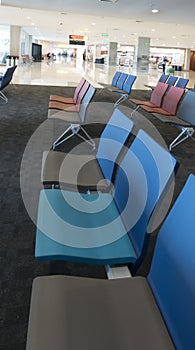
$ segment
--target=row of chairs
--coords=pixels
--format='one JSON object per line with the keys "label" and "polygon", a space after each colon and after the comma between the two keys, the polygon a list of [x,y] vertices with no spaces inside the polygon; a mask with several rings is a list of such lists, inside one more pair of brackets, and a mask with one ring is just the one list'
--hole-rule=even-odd
{"label": "row of chairs", "polygon": [[195,256],[194,252],[195,240],[195,226],[194,221],[195,203],[194,199],[195,193],[195,175],[190,175],[183,189],[161,228],[157,240],[150,270],[147,277],[138,277],[110,280],[102,280],[78,277],[62,276],[47,276],[37,277],[33,283],[28,329],[26,350],[62,350],[67,349],[71,350],[84,349],[105,350],[109,349],[164,350],[195,350],[195,335],[194,331],[195,317]]}
{"label": "row of chairs", "polygon": [[[158,82],[166,83],[167,84],[171,86],[174,86],[179,87],[185,89],[189,81],[189,79],[175,76],[175,75],[162,74],[159,79]],[[155,86],[147,84],[144,84],[144,86],[151,89],[152,90],[154,90]]]}
{"label": "row of chairs", "polygon": [[[163,118],[163,121],[174,125],[180,130],[180,134],[173,141],[170,145],[170,150],[177,145],[193,135],[194,131],[194,123],[191,117],[189,119],[187,114],[182,121],[178,120],[173,120],[172,116],[175,116],[180,102],[182,99],[188,79],[180,78],[173,76],[162,74],[156,86],[153,90],[149,101],[142,101],[134,99],[128,99],[138,106],[132,113],[132,114],[141,107],[143,109],[151,113],[157,113],[161,119],[161,115],[170,116],[169,120]],[[94,149],[95,145],[94,142],[81,126],[81,122],[83,122],[85,117],[86,109],[84,107],[84,113],[82,113],[82,118],[79,118],[79,110],[82,104],[82,100],[90,84],[83,78],[82,78],[76,89],[73,98],[68,98],[60,96],[51,95],[50,99],[48,115],[49,118],[67,119],[66,112],[70,115],[73,111],[73,117],[71,114],[71,120],[74,120],[74,124],[72,123],[59,138],[53,143],[53,150],[58,145],[76,134],[81,135],[79,132],[82,128],[82,131],[85,135],[85,140],[91,144]],[[117,71],[113,77],[111,85],[105,85],[104,88],[107,88],[110,92],[120,93],[120,98],[114,105],[115,107],[129,96],[131,89],[136,77],[128,74],[119,72]],[[74,112],[77,112],[77,119],[74,118]],[[71,135],[67,135],[70,131]],[[176,82],[175,86],[172,85]],[[165,83],[162,81],[168,81]]]}
{"label": "row of chairs", "polygon": [[[163,148],[141,129],[125,155],[121,153],[123,149],[123,144],[130,135],[133,125],[132,121],[116,108],[101,137],[96,157],[58,154],[62,153],[50,151],[49,155],[43,156],[43,181],[53,183],[60,182],[66,190],[52,189],[43,189],[40,194],[37,225],[35,254],[38,259],[60,259],[68,261],[76,261],[95,264],[110,264],[131,263],[134,271],[142,260],[142,256],[146,253],[147,239],[146,229],[151,215],[169,179],[178,165],[175,159]],[[115,164],[119,156],[120,160],[122,155],[125,156],[116,172],[117,176],[114,180],[114,191],[107,192],[113,179]],[[72,190],[78,185],[86,191],[83,195]],[[95,194],[90,192],[97,189],[105,192]],[[82,169],[80,177],[76,176]],[[66,185],[71,189],[71,191],[66,189]],[[98,182],[102,182],[99,189]],[[73,247],[69,244],[73,240]],[[53,176],[53,168],[56,176]]]}
{"label": "row of chairs", "polygon": [[195,105],[195,95],[194,91],[188,90],[186,93],[184,89],[173,86],[169,86],[167,83],[158,82],[157,85],[152,92],[150,99],[150,101],[145,101],[134,99],[128,100],[132,103],[138,106],[133,110],[132,115],[140,108],[148,112],[153,114],[155,118],[159,119],[162,122],[177,127],[180,131],[179,135],[171,142],[169,146],[169,150],[171,150],[176,146],[185,140],[189,137],[193,139],[193,135],[195,130],[195,117],[194,113]]}
{"label": "row of chairs", "polygon": [[[79,156],[71,154],[61,154],[61,159],[56,158],[61,152],[50,151],[43,154],[42,179],[44,183],[63,183],[64,189],[43,189],[40,193],[37,222],[35,256],[42,260],[61,260],[105,265],[130,264],[131,272],[135,274],[147,251],[150,233],[157,224],[155,211],[163,195],[170,190],[174,174],[179,166],[175,158],[144,131],[140,129],[128,150],[123,147],[130,139],[134,125],[131,119],[127,118],[120,110],[115,109],[101,136],[96,156]],[[193,216],[195,207],[191,197],[195,191],[195,176],[191,175],[183,191],[160,231],[150,272],[147,278],[137,277],[113,281],[105,281],[59,276],[36,277],[33,285],[26,350],[53,349],[61,350],[67,347],[71,350],[91,348],[96,349],[128,349],[132,346],[138,350],[147,349],[153,350],[160,349],[194,349],[195,341],[193,328],[195,311],[194,306],[195,284],[193,283],[195,275],[195,261],[193,252],[194,240],[194,223]],[[78,186],[83,188],[85,193],[76,193],[77,181],[73,181],[75,174],[81,174]],[[58,176],[53,180],[50,172],[57,169]],[[186,237],[186,224],[188,229],[188,245],[184,244]],[[180,269],[182,261],[189,270]],[[99,180],[104,184],[99,188]],[[74,187],[74,191],[69,189],[69,185]],[[115,165],[120,161],[120,166]],[[99,175],[94,178],[98,171]]]}
{"label": "row of chairs", "polygon": [[104,89],[108,89],[107,90],[120,96],[118,100],[115,102],[114,106],[117,107],[117,106],[128,98],[131,92],[132,87],[136,79],[136,76],[125,73],[124,73],[117,71],[114,76],[110,85],[101,83],[102,86],[103,84]]}

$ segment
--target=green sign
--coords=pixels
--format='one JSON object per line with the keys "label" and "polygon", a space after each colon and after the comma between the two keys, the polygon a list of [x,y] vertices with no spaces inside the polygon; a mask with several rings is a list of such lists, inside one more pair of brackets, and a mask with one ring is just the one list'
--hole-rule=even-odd
{"label": "green sign", "polygon": [[103,38],[104,37],[108,37],[108,33],[102,33]]}

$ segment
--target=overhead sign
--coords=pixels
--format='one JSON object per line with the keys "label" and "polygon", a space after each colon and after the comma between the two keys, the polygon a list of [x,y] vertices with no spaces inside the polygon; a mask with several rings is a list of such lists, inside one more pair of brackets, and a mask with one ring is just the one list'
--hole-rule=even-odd
{"label": "overhead sign", "polygon": [[85,37],[82,35],[69,35],[69,44],[76,45],[85,45]]}
{"label": "overhead sign", "polygon": [[101,35],[104,37],[108,37],[108,33],[102,33]]}

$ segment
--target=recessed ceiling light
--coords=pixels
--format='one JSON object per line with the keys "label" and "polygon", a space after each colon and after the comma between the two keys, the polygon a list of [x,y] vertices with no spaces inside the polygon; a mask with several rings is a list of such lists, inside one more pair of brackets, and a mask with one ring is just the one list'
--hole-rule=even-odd
{"label": "recessed ceiling light", "polygon": [[150,30],[153,32],[155,32],[155,29]]}
{"label": "recessed ceiling light", "polygon": [[158,13],[160,11],[157,9],[152,9],[152,13]]}
{"label": "recessed ceiling light", "polygon": [[115,3],[119,0],[98,0],[101,2],[107,2],[111,3]]}
{"label": "recessed ceiling light", "polygon": [[91,25],[94,26],[97,24],[94,22],[92,22]]}

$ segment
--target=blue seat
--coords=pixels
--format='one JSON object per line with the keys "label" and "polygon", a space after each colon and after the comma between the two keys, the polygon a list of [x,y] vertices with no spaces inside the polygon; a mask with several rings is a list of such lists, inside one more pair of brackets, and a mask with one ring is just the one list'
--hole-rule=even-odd
{"label": "blue seat", "polygon": [[[195,318],[195,223],[194,219],[195,207],[195,175],[190,175],[183,189],[162,226],[158,235],[151,267],[147,278],[138,276],[130,278],[111,280],[96,279],[66,276],[45,276],[37,277],[33,283],[26,350],[56,349],[61,350],[71,347],[71,350],[84,349],[106,350],[131,349],[141,350],[145,349],[152,350],[195,350],[195,334],[194,330]],[[102,335],[97,337],[97,333]]]}
{"label": "blue seat", "polygon": [[116,86],[116,87],[111,86],[107,89],[111,92],[117,92],[123,90],[124,85],[129,75],[126,73],[121,73],[117,81]]}
{"label": "blue seat", "polygon": [[178,79],[178,77],[171,75],[170,75],[167,80],[166,83],[167,84],[171,86],[174,86],[176,82]]}
{"label": "blue seat", "polygon": [[87,155],[77,154],[52,151],[43,153],[42,172],[42,182],[45,184],[51,183],[52,184],[62,184],[72,188],[79,187],[80,189],[91,190],[107,190],[110,185],[114,180],[115,171],[114,170],[116,166],[117,160],[121,153],[123,146],[129,137],[133,126],[132,120],[127,117],[119,110],[115,109],[108,123],[101,134],[97,152],[96,155],[92,154]]}
{"label": "blue seat", "polygon": [[122,73],[118,71],[117,71],[113,77],[111,85],[114,87],[118,86],[117,85],[117,83]]}
{"label": "blue seat", "polygon": [[141,261],[147,245],[146,232],[148,223],[151,215],[177,164],[176,160],[163,148],[148,135],[141,129],[121,163],[116,177],[114,193],[84,194],[60,190],[42,190],[40,194],[37,224],[35,256],[39,259],[57,259],[96,264],[113,264],[130,263],[137,267]]}
{"label": "blue seat", "polygon": [[119,99],[115,102],[114,106],[116,107],[117,106],[126,99],[127,99],[130,94],[131,90],[133,84],[136,79],[136,76],[127,74],[126,73],[122,73],[117,82],[117,84],[116,88],[111,87],[107,89],[109,90],[109,91],[117,94],[120,95]]}
{"label": "blue seat", "polygon": [[162,74],[159,79],[159,82],[166,83],[167,80],[169,76],[168,74]]}
{"label": "blue seat", "polygon": [[128,74],[126,73],[122,73],[119,78],[117,82],[116,87],[119,89],[123,89],[124,84],[127,78],[128,78]]}
{"label": "blue seat", "polygon": [[189,81],[189,79],[180,77],[177,81],[175,85],[177,87],[179,87],[185,89]]}
{"label": "blue seat", "polygon": [[14,67],[7,68],[7,69],[4,75],[1,77],[0,82],[0,98],[2,98],[5,102],[6,104],[8,101],[8,99],[2,91],[4,88],[8,86],[11,81],[13,77],[14,72],[17,67],[18,66],[12,66]]}
{"label": "blue seat", "polygon": [[119,98],[115,103],[114,105],[115,107],[117,106],[121,103],[128,98],[131,92],[132,87],[136,79],[136,76],[132,75],[128,75],[128,76],[123,85],[123,87],[121,91],[119,90],[113,90],[113,92],[121,96]]}
{"label": "blue seat", "polygon": [[98,83],[103,86],[103,87],[104,88],[100,90],[100,94],[101,93],[103,89],[108,89],[111,88],[117,87],[117,83],[119,79],[122,74],[122,72],[116,71],[116,72],[113,77],[112,80],[111,84],[105,84],[101,82]]}
{"label": "blue seat", "polygon": [[[165,83],[166,83],[169,76],[168,74],[161,74],[160,78],[159,78],[158,82]],[[149,88],[153,91],[154,90],[156,86],[151,85],[147,84],[144,84],[145,87]]]}
{"label": "blue seat", "polygon": [[163,225],[160,231],[157,242],[150,272],[148,276],[148,280],[153,292],[158,306],[163,316],[166,325],[173,340],[176,349],[181,350],[191,350],[195,349],[195,335],[194,331],[195,317],[195,223],[194,219],[195,207],[195,175],[190,175],[183,190],[169,215]]}

